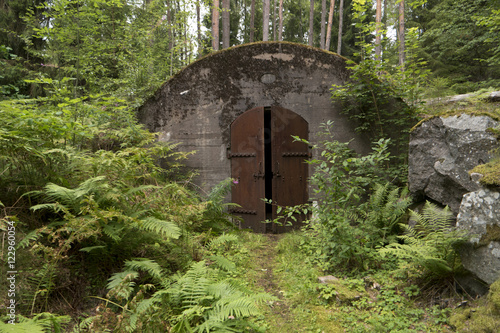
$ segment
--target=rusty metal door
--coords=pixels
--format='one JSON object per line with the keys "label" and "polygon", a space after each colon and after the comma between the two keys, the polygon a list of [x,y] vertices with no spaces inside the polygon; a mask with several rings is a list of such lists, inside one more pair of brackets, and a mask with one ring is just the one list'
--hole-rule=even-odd
{"label": "rusty metal door", "polygon": [[[294,140],[291,136],[297,136],[302,139],[308,139],[308,123],[299,115],[289,110],[275,106],[271,108],[272,160],[273,167],[272,194],[272,202],[282,206],[293,206],[307,203],[308,199],[307,181],[308,175],[308,166],[305,162],[309,156],[309,148],[306,143]],[[282,219],[284,225],[280,226],[276,224],[273,225],[273,231],[279,233],[283,232],[289,229],[300,227],[302,221],[304,217],[299,215],[294,215],[295,220],[288,218],[286,221]],[[273,208],[273,218],[277,218],[276,209],[276,205]],[[287,226],[287,224],[292,224],[292,226]]]}
{"label": "rusty metal door", "polygon": [[[265,219],[273,219],[277,217],[276,206],[272,206],[265,203],[263,198],[272,199],[273,203],[283,206],[291,206],[306,203],[308,199],[307,187],[308,167],[304,160],[309,156],[308,145],[302,142],[294,142],[292,135],[308,139],[308,124],[301,116],[289,110],[276,106],[255,108],[244,113],[231,124],[231,150],[228,155],[231,159],[231,176],[237,182],[232,191],[232,202],[242,206],[232,212],[242,218],[241,228],[251,228],[255,232],[266,233],[266,224],[262,223]],[[267,231],[283,232],[291,227],[284,227],[267,225]],[[296,216],[298,223],[294,223],[294,227],[300,225],[301,217]]]}
{"label": "rusty metal door", "polygon": [[244,113],[235,120],[233,122],[231,126],[231,151],[228,156],[231,158],[231,176],[236,182],[232,190],[232,202],[242,206],[239,208],[233,209],[233,213],[242,217],[241,228],[249,228],[256,232],[265,233],[266,229],[266,225],[261,222],[266,219],[265,208],[265,203],[261,198],[265,198],[264,159],[264,107],[258,107]]}

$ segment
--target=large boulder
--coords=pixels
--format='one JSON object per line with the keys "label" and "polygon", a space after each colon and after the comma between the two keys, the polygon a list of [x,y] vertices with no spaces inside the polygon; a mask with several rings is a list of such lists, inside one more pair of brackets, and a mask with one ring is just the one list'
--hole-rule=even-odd
{"label": "large boulder", "polygon": [[461,252],[461,257],[464,267],[485,282],[491,284],[500,278],[500,194],[497,190],[481,189],[480,190],[468,193],[464,195],[457,219],[457,228],[466,232],[469,240],[467,245]]}
{"label": "large boulder", "polygon": [[463,114],[458,116],[440,117],[435,117],[421,124],[411,132],[409,150],[409,190],[415,197],[431,199],[444,205],[448,205],[454,214],[458,214],[459,209],[462,198],[465,193],[479,190],[479,184],[470,179],[468,171],[480,164],[488,162],[492,156],[492,150],[499,146],[496,137],[486,129],[498,126],[498,122],[487,116],[475,116]]}

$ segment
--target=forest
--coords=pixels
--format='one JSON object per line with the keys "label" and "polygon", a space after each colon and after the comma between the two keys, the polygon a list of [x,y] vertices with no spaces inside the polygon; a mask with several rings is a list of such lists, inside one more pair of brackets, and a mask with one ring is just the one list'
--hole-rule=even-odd
{"label": "forest", "polygon": [[[430,203],[420,212],[411,210],[412,199],[407,190],[407,156],[403,149],[398,157],[389,154],[391,144],[407,145],[407,141],[392,143],[380,131],[369,155],[356,156],[345,143],[332,140],[328,122],[324,127],[324,140],[314,146],[323,159],[309,161],[315,170],[309,179],[319,193],[318,206],[278,207],[285,217],[314,210],[314,219],[306,220],[300,230],[281,235],[256,234],[236,229],[227,198],[235,180],[227,179],[206,193],[192,183],[195,171],[185,169],[183,162],[196,152],[178,152],[175,143],[161,142],[137,120],[137,110],[161,85],[184,67],[209,54],[240,44],[273,41],[301,43],[346,57],[353,81],[332,93],[332,99],[350,108],[359,108],[362,119],[371,119],[381,112],[373,96],[393,96],[406,102],[405,117],[417,121],[450,110],[426,105],[426,100],[467,93],[483,94],[500,89],[500,2],[496,0],[315,0],[59,0],[0,0],[0,229],[1,239],[0,332],[496,332],[500,330],[500,283],[493,284],[489,295],[477,299],[458,289],[456,277],[463,271],[457,250],[466,237],[450,229],[451,213]],[[472,104],[460,104],[462,112],[486,112],[500,120],[500,107],[484,104],[478,97]],[[499,185],[498,164],[494,164],[494,184]],[[332,277],[329,283],[318,283],[318,277]],[[416,227],[407,226],[408,217],[416,221]],[[281,218],[267,223],[284,223]]]}

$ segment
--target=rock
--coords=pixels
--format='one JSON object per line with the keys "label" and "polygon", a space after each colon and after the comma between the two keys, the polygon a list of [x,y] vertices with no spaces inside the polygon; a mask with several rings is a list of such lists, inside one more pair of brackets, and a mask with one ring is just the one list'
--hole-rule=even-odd
{"label": "rock", "polygon": [[500,277],[500,192],[488,189],[480,189],[480,190],[464,194],[457,219],[457,229],[466,231],[469,239],[468,243],[461,253],[462,262],[465,268],[473,273],[479,278],[490,285]]}
{"label": "rock", "polygon": [[338,281],[339,279],[331,275],[326,275],[328,276],[324,276],[318,277],[319,284],[320,283],[325,284],[330,283],[334,281]]}
{"label": "rock", "polygon": [[485,130],[498,126],[498,122],[487,116],[474,116],[463,114],[459,116],[436,117],[424,122],[412,131],[410,136],[409,153],[409,188],[411,193],[418,198],[428,198],[444,205],[448,205],[454,214],[458,213],[462,197],[465,193],[475,191],[480,188],[478,183],[470,179],[468,171],[480,164],[488,162],[491,157],[491,151],[499,145],[494,135]]}
{"label": "rock", "polygon": [[451,104],[459,102],[465,101],[475,96],[472,92],[468,94],[454,95],[455,96],[440,97],[426,100],[426,104],[428,105],[441,104]]}
{"label": "rock", "polygon": [[490,102],[500,102],[500,91],[497,91],[490,93],[488,97],[487,96],[487,101]]}

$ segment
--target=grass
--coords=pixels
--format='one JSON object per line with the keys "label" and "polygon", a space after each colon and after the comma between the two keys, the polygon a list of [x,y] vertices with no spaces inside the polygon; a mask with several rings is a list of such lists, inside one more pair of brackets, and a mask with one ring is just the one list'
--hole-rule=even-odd
{"label": "grass", "polygon": [[262,315],[253,319],[263,332],[275,333],[288,332],[320,333],[355,332],[453,332],[448,323],[448,309],[443,309],[424,300],[417,287],[409,284],[407,280],[396,277],[391,273],[386,271],[373,272],[371,276],[363,278],[339,276],[339,280],[332,284],[320,284],[317,277],[326,275],[309,258],[301,249],[301,243],[305,240],[302,232],[294,232],[282,235],[265,235],[246,232],[238,232],[238,242],[225,252],[226,257],[235,262],[237,269],[232,278],[245,285],[249,292],[260,292],[265,291],[275,296],[277,300],[262,306]]}

